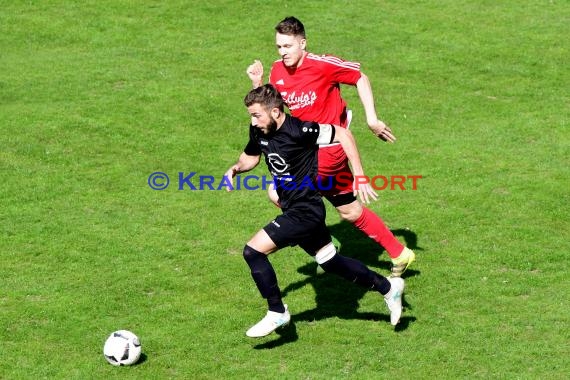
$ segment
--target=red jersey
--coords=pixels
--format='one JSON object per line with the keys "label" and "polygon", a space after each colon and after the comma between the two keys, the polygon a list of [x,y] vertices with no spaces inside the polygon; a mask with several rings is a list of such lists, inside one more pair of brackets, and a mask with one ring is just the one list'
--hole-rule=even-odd
{"label": "red jersey", "polygon": [[304,121],[311,121],[324,124],[333,124],[346,127],[346,103],[342,98],[340,92],[340,84],[355,85],[361,76],[359,63],[345,61],[337,57],[326,55],[321,56],[309,53],[304,58],[301,66],[293,70],[288,69],[281,60],[274,62],[270,72],[269,81],[281,94],[291,114]]}

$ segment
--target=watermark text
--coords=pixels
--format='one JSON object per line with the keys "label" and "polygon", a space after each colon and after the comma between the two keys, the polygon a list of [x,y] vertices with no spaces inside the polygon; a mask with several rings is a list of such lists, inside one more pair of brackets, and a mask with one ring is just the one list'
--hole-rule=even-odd
{"label": "watermark text", "polygon": [[[353,176],[349,173],[340,173],[334,176],[312,178],[306,177],[298,179],[292,176],[282,176],[276,177],[253,175],[236,175],[233,180],[225,176],[218,176],[199,174],[195,172],[177,172],[175,182],[178,191],[188,190],[194,191],[239,190],[266,190],[271,187],[280,187],[288,191],[306,188],[321,191],[328,191],[334,188],[342,190],[353,189],[358,190],[361,185],[368,185],[373,189],[378,191],[389,190],[418,190],[418,180],[423,178],[422,175],[397,175]],[[170,178],[166,173],[158,171],[150,174],[147,180],[148,186],[153,190],[164,190],[170,186],[171,182]]]}

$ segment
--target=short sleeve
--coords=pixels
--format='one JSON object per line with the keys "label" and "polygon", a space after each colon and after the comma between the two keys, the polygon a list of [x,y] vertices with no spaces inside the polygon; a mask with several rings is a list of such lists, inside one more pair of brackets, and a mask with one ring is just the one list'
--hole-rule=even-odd
{"label": "short sleeve", "polygon": [[249,139],[249,140],[244,150],[244,153],[251,156],[258,156],[262,154],[262,152],[256,140],[254,128],[253,126],[250,126]]}
{"label": "short sleeve", "polygon": [[300,126],[299,133],[299,137],[303,146],[312,146],[317,145],[317,141],[319,137],[320,131],[320,127],[318,123],[312,122],[302,122]]}
{"label": "short sleeve", "polygon": [[350,85],[356,85],[361,76],[360,63],[347,61],[333,56],[323,56],[322,59],[324,70],[327,76],[332,82]]}

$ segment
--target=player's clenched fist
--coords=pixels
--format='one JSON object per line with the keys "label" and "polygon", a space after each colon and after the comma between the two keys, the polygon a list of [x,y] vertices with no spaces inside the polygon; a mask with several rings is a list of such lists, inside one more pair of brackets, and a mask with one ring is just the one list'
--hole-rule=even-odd
{"label": "player's clenched fist", "polygon": [[264,84],[263,83],[263,66],[260,60],[255,60],[253,64],[252,64],[247,68],[246,72],[252,83],[253,88],[255,88],[259,87]]}

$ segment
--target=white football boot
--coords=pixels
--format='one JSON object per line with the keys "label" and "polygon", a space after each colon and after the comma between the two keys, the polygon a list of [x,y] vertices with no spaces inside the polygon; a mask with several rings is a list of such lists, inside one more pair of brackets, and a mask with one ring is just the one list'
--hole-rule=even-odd
{"label": "white football boot", "polygon": [[291,317],[287,305],[283,305],[285,306],[285,313],[279,313],[271,311],[268,311],[265,317],[260,321],[249,329],[245,334],[249,337],[254,337],[252,338],[262,337],[268,335],[274,331],[278,328],[287,325],[290,321]]}
{"label": "white football boot", "polygon": [[402,312],[402,297],[404,290],[405,285],[404,280],[400,277],[391,277],[387,280],[391,283],[391,289],[384,297],[387,306],[390,312],[390,323],[395,326],[399,322]]}

